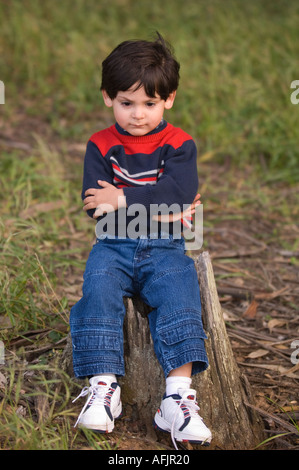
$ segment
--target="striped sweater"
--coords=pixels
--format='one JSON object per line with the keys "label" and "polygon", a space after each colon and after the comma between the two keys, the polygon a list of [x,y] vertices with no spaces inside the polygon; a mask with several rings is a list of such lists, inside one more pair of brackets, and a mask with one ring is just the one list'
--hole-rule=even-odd
{"label": "striped sweater", "polygon": [[[104,180],[123,190],[127,204],[125,219],[121,218],[122,224],[127,225],[134,217],[127,212],[136,204],[142,205],[148,215],[145,230],[147,234],[151,231],[150,220],[155,209],[162,204],[169,206],[175,205],[181,209],[192,203],[198,187],[197,164],[197,153],[195,144],[190,135],[163,120],[157,128],[145,136],[137,137],[130,135],[117,124],[93,134],[88,141],[84,163],[84,169],[82,199],[87,188],[98,188],[97,180]],[[118,233],[119,218],[117,212],[116,213],[104,215],[109,223],[115,225],[115,233]],[[89,210],[88,215],[92,217],[95,210]]]}

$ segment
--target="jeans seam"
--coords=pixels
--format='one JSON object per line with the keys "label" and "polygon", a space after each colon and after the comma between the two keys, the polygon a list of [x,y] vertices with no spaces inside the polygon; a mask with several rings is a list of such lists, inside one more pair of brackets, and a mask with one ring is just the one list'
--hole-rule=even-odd
{"label": "jeans seam", "polygon": [[122,292],[124,293],[125,291],[125,289],[122,283],[122,282],[121,278],[107,270],[101,269],[103,270],[99,270],[93,271],[89,273],[88,272],[84,274],[84,281],[93,276],[105,276],[103,275],[109,276],[118,281],[119,284]]}
{"label": "jeans seam", "polygon": [[162,272],[161,272],[155,276],[154,277],[150,284],[148,285],[147,289],[143,291],[144,295],[145,295],[149,292],[152,287],[154,283],[161,279],[161,278],[166,276],[169,275],[181,273],[190,269],[193,269],[193,265],[190,265],[183,268],[177,269],[169,269]]}

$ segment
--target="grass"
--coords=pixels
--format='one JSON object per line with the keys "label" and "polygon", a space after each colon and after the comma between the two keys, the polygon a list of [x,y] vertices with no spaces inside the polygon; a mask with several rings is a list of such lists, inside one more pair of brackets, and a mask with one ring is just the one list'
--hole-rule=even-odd
{"label": "grass", "polygon": [[[70,449],[86,447],[105,449],[107,444],[89,435],[82,436],[70,428],[70,418],[75,412],[69,404],[70,391],[77,385],[55,368],[56,353],[45,355],[26,367],[10,344],[16,336],[25,337],[26,332],[49,328],[54,332],[53,341],[65,336],[68,328],[68,314],[72,302],[67,292],[83,271],[94,227],[82,213],[80,200],[82,160],[74,159],[68,145],[75,143],[84,144],[91,133],[111,119],[103,110],[99,95],[101,62],[107,53],[121,41],[135,37],[151,38],[156,29],[172,43],[181,64],[181,82],[174,109],[165,117],[192,134],[199,145],[199,170],[207,164],[221,165],[229,159],[232,167],[225,176],[222,188],[213,188],[213,175],[207,172],[202,177],[202,194],[210,194],[209,201],[221,204],[221,190],[226,195],[225,202],[242,217],[242,208],[251,204],[262,207],[270,216],[292,219],[298,216],[295,189],[299,179],[298,151],[299,117],[298,108],[290,102],[290,83],[298,78],[296,69],[299,52],[297,33],[298,1],[284,1],[198,0],[154,2],[150,1],[114,0],[107,2],[75,0],[70,1],[12,0],[0,3],[0,78],[5,84],[5,105],[0,105],[0,137],[7,134],[18,143],[18,116],[24,116],[24,129],[28,129],[29,148],[25,150],[4,146],[0,154],[1,200],[0,213],[0,338],[7,348],[9,363],[7,368],[1,368],[8,380],[5,387],[0,386],[0,449]],[[36,412],[34,387],[25,390],[25,379],[30,376],[47,406],[47,419],[41,420]],[[294,185],[293,201],[284,201],[279,189],[289,185]],[[239,192],[229,190],[241,167],[248,169],[239,183]],[[40,129],[29,125],[31,119],[44,125]],[[42,132],[45,127],[50,129],[50,138]],[[287,248],[298,250],[297,242]]]}
{"label": "grass", "polygon": [[[284,432],[278,433],[266,439],[257,446],[256,449],[260,448],[258,447],[263,447],[267,445],[276,439],[291,435],[295,435],[295,436],[299,437],[299,425],[294,411],[292,406],[288,406],[288,407],[284,408],[274,402],[269,397],[268,400],[271,404],[276,406],[279,411],[283,414],[286,415],[287,420],[286,418],[287,425],[285,426],[288,432]],[[291,412],[287,411],[287,409],[285,408],[290,408]],[[280,424],[282,421],[283,425],[284,423],[281,419]]]}
{"label": "grass", "polygon": [[[0,406],[1,426],[0,449],[21,450],[78,450],[82,449],[111,450],[110,444],[101,435],[97,435],[87,430],[83,433],[73,426],[73,422],[76,415],[70,401],[70,395],[76,385],[72,383],[69,377],[60,370],[52,366],[45,372],[43,365],[32,365],[26,368],[19,365],[10,368],[3,400]],[[32,389],[28,389],[28,375],[30,379]]]}
{"label": "grass", "polygon": [[[58,270],[61,276],[75,261],[72,257],[72,251],[68,249],[69,229],[69,218],[68,209],[71,201],[77,201],[79,207],[79,196],[73,198],[70,193],[69,185],[65,181],[61,164],[54,161],[48,151],[37,147],[37,155],[22,159],[16,154],[1,154],[0,171],[3,176],[2,181],[3,194],[10,194],[9,198],[2,198],[2,204],[0,234],[1,260],[0,258],[2,287],[0,295],[1,303],[1,314],[8,315],[13,326],[17,324],[21,329],[42,327],[52,319],[45,312],[51,312],[54,317],[58,314],[67,322],[67,315],[65,311],[64,299],[58,299],[55,293],[55,286]],[[46,311],[44,304],[48,305]],[[56,250],[57,245],[60,249]]]}
{"label": "grass", "polygon": [[146,0],[137,3],[130,0],[117,0],[106,2],[76,0],[71,2],[29,0],[25,2],[13,1],[0,4],[1,29],[0,40],[0,62],[1,78],[6,86],[6,101],[5,112],[9,113],[24,100],[28,113],[45,115],[57,132],[62,131],[61,117],[73,114],[73,124],[64,132],[77,136],[79,116],[99,109],[100,64],[107,53],[122,40],[138,37],[150,38],[155,30],[159,30],[173,45],[181,65],[181,81],[175,109],[169,116],[173,122],[187,129],[199,141],[201,153],[215,159],[228,154],[232,156],[236,164],[261,159],[267,169],[267,178],[272,181],[279,179],[298,180],[298,154],[297,145],[299,129],[298,108],[290,102],[292,80],[298,79],[296,66],[299,49],[297,38],[297,16],[299,12],[298,2],[279,0],[275,3],[268,1],[217,0],[205,1],[188,0],[186,4],[177,0],[168,0],[162,4]]}

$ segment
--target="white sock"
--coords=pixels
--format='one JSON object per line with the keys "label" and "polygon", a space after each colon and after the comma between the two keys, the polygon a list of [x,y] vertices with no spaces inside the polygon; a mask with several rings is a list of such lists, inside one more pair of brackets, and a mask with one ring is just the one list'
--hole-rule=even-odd
{"label": "white sock", "polygon": [[94,376],[89,380],[92,381],[94,383],[101,382],[105,382],[110,385],[112,383],[117,381],[115,374],[107,373],[103,374],[99,374]]}
{"label": "white sock", "polygon": [[166,395],[168,396],[173,394],[177,394],[179,388],[188,389],[191,385],[192,379],[188,377],[175,376],[171,376],[166,378]]}

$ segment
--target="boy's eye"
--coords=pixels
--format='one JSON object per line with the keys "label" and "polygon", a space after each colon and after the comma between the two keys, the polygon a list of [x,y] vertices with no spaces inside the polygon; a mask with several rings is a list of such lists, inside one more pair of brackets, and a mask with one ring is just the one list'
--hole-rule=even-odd
{"label": "boy's eye", "polygon": [[148,107],[152,107],[156,105],[155,104],[154,102],[148,102],[147,105]]}
{"label": "boy's eye", "polygon": [[122,102],[121,104],[126,107],[130,106],[131,103],[126,101]]}

